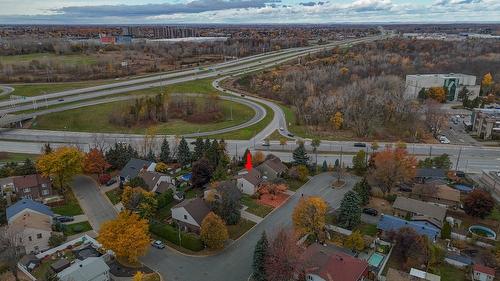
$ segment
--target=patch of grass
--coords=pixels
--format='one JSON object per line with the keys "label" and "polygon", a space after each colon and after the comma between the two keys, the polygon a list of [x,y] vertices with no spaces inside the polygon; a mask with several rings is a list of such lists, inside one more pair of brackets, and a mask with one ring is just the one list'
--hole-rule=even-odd
{"label": "patch of grass", "polygon": [[242,204],[248,207],[246,210],[248,212],[263,218],[269,214],[273,209],[272,207],[265,205],[259,204],[258,202],[247,195],[243,195],[241,200]]}
{"label": "patch of grass", "polygon": [[83,214],[83,211],[80,206],[76,198],[72,192],[71,190],[68,190],[66,195],[65,196],[65,202],[63,205],[57,206],[51,208],[53,212],[60,215],[69,216],[74,216]]}
{"label": "patch of grass", "polygon": [[202,191],[196,188],[193,188],[187,191],[186,191],[185,195],[185,199],[189,199],[198,197],[202,195],[203,193]]}
{"label": "patch of grass", "polygon": [[89,222],[88,221],[84,221],[84,222],[75,223],[73,224],[69,224],[65,225],[63,232],[66,236],[69,236],[84,232],[92,230],[92,228]]}
{"label": "patch of grass", "polygon": [[93,56],[82,54],[60,55],[55,54],[51,53],[32,53],[30,54],[17,55],[5,56],[0,56],[0,62],[7,64],[18,63],[29,63],[33,60],[37,60],[41,61],[49,59],[52,60],[67,64],[80,65],[89,65],[97,63],[97,58]]}
{"label": "patch of grass", "polygon": [[[57,83],[45,83],[23,84],[15,84],[11,86],[15,89],[11,94],[12,95],[29,97],[36,96],[44,94],[48,94],[63,91],[77,89],[94,86],[110,83],[105,81],[89,81],[87,82],[79,82]],[[3,98],[9,98],[8,97]]]}
{"label": "patch of grass", "polygon": [[121,200],[121,196],[122,192],[119,187],[114,189],[107,192],[106,191],[106,195],[112,203],[114,205],[118,204]]}
{"label": "patch of grass", "polygon": [[305,184],[305,180],[304,182],[299,180],[291,179],[286,179],[285,182],[288,186],[290,191],[295,191]]}
{"label": "patch of grass", "polygon": [[441,276],[441,280],[444,281],[461,281],[466,280],[466,273],[463,271],[451,265],[444,263],[442,263],[439,267],[435,269],[433,273]]}
{"label": "patch of grass", "polygon": [[498,205],[494,207],[491,213],[487,218],[490,219],[498,221],[500,221],[500,205],[499,207]]}
{"label": "patch of grass", "polygon": [[357,231],[358,229],[362,234],[370,236],[374,236],[376,235],[378,230],[377,231],[377,226],[372,224],[367,224],[363,223],[357,227]]}
{"label": "patch of grass", "polygon": [[241,236],[245,233],[257,223],[241,218],[237,225],[228,225],[227,227],[229,235],[229,239],[235,240]]}
{"label": "patch of grass", "polygon": [[28,158],[32,160],[36,159],[39,155],[35,154],[18,153],[4,152],[0,152],[0,163],[11,162],[23,162]]}

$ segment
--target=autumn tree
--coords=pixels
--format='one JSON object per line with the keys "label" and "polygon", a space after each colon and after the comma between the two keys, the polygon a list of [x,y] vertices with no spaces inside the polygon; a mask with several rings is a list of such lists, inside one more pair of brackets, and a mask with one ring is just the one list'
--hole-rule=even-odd
{"label": "autumn tree", "polygon": [[255,281],[265,281],[267,280],[266,276],[265,267],[266,258],[268,254],[269,243],[267,239],[267,236],[265,232],[263,232],[260,238],[255,247],[254,251],[252,267],[252,279]]}
{"label": "autumn tree", "polygon": [[284,149],[284,148],[287,144],[287,140],[289,140],[285,137],[280,137],[279,140],[280,145],[282,148],[283,151]]}
{"label": "autumn tree", "polygon": [[397,259],[401,261],[405,268],[409,268],[417,266],[423,264],[427,264],[429,257],[429,251],[427,237],[419,234],[413,229],[409,228],[402,228],[397,231],[398,232],[392,231],[387,234],[389,238],[394,244],[393,253]]}
{"label": "autumn tree", "polygon": [[264,182],[259,187],[258,191],[259,195],[267,194],[271,194],[273,197],[272,199],[274,200],[274,196],[284,192],[288,189],[287,185],[282,183],[278,183]]}
{"label": "autumn tree", "polygon": [[442,103],[446,101],[446,92],[444,87],[431,87],[427,92],[427,97],[435,100],[438,102]]}
{"label": "autumn tree", "polygon": [[492,87],[493,83],[493,78],[491,74],[492,73],[486,73],[483,77],[481,84],[481,91],[483,95],[487,95],[490,91]]}
{"label": "autumn tree", "polygon": [[81,151],[74,147],[63,146],[58,148],[47,154],[41,155],[37,162],[37,169],[44,177],[51,177],[55,179],[60,189],[64,193],[65,191],[65,186],[72,177],[82,172],[82,164],[84,159],[84,155]]}
{"label": "autumn tree", "polygon": [[341,112],[337,111],[331,118],[330,121],[335,129],[338,130],[340,130],[342,127],[344,121],[343,116]]}
{"label": "autumn tree", "polygon": [[202,222],[200,236],[201,240],[211,249],[220,249],[224,247],[224,243],[229,237],[227,228],[222,219],[214,213],[210,212],[203,220]]}
{"label": "autumn tree", "polygon": [[139,187],[133,188],[128,186],[124,188],[121,197],[121,201],[125,209],[136,212],[143,218],[148,218],[152,217],[155,212],[157,208],[158,204],[157,200],[153,192],[149,192]]}
{"label": "autumn tree", "polygon": [[361,200],[358,195],[358,194],[353,191],[350,191],[345,194],[338,211],[338,225],[343,228],[352,229],[356,227],[361,221]]}
{"label": "autumn tree", "polygon": [[168,165],[163,162],[158,162],[155,167],[155,171],[161,173],[167,173],[168,171]]}
{"label": "autumn tree", "polygon": [[316,157],[314,158],[316,158],[315,163],[317,166],[318,157],[317,150],[321,143],[321,140],[318,138],[313,138],[311,142],[311,146],[313,147],[313,152],[314,152]]}
{"label": "autumn tree", "polygon": [[208,160],[205,158],[201,158],[201,159],[193,163],[192,172],[192,178],[191,180],[194,187],[201,187],[210,181],[212,177],[213,172],[213,168],[210,164]]}
{"label": "autumn tree", "polygon": [[324,228],[325,224],[328,205],[322,198],[318,197],[308,197],[306,198],[301,198],[296,206],[293,211],[292,218],[295,229],[300,235],[311,234],[316,238],[320,238]]}
{"label": "autumn tree", "polygon": [[104,247],[113,251],[119,259],[121,258],[133,263],[137,262],[138,258],[146,253],[150,242],[149,229],[148,221],[129,211],[124,211],[119,213],[117,218],[103,223],[99,231],[98,240]]}
{"label": "autumn tree", "polygon": [[254,165],[258,165],[265,161],[265,155],[260,151],[256,151],[253,155],[252,160]]}
{"label": "autumn tree", "polygon": [[110,166],[107,162],[102,151],[94,146],[87,154],[86,152],[83,162],[83,169],[85,173],[90,174],[95,174],[102,175]]}
{"label": "autumn tree", "polygon": [[487,192],[483,190],[479,189],[475,189],[465,197],[464,202],[464,211],[468,214],[475,217],[484,218],[489,215],[495,206],[495,202],[491,195]]}
{"label": "autumn tree", "polygon": [[303,272],[303,261],[302,257],[303,249],[298,245],[295,236],[291,233],[281,228],[270,243],[268,253],[266,256],[265,269],[267,281],[282,281],[293,280]]}
{"label": "autumn tree", "polygon": [[344,247],[345,247],[354,251],[355,250],[359,252],[363,250],[365,247],[363,236],[359,231],[354,231],[348,236],[347,236],[343,242]]}
{"label": "autumn tree", "polygon": [[386,148],[385,150],[377,152],[373,157],[373,166],[369,172],[369,179],[377,183],[384,193],[390,193],[395,186],[401,183],[407,182],[414,178],[416,173],[416,166],[417,162],[415,156],[410,156],[405,149],[394,149]]}

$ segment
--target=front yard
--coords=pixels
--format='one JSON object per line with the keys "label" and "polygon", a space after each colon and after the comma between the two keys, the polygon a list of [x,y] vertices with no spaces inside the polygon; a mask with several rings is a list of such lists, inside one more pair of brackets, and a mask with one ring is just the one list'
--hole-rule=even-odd
{"label": "front yard", "polygon": [[112,203],[114,205],[118,204],[121,200],[121,196],[122,192],[119,187],[114,189],[107,192],[106,191],[106,195],[108,198]]}
{"label": "front yard", "polygon": [[241,199],[242,204],[248,207],[246,211],[255,215],[263,218],[273,210],[273,208],[269,206],[258,203],[256,199],[254,199],[247,195],[243,195]]}
{"label": "front yard", "polygon": [[70,224],[65,225],[64,229],[63,230],[64,235],[69,236],[88,231],[92,230],[92,228],[88,221],[84,221],[82,222]]}
{"label": "front yard", "polygon": [[244,234],[256,224],[254,222],[241,218],[237,225],[228,225],[227,227],[229,234],[229,239],[235,240],[240,237]]}
{"label": "front yard", "polygon": [[69,189],[64,197],[65,199],[63,204],[61,205],[55,206],[51,208],[54,213],[59,215],[70,216],[82,215],[83,211],[80,206],[75,196],[71,190]]}

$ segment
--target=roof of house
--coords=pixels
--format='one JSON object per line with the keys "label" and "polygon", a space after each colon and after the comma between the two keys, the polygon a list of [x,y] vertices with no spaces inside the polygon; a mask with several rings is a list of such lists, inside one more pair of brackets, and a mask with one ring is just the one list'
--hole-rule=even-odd
{"label": "roof of house", "polygon": [[145,160],[133,158],[128,161],[128,162],[125,166],[121,171],[120,173],[120,177],[127,178],[127,177],[131,179],[132,178],[137,177],[140,171],[145,168],[149,167],[153,162]]}
{"label": "roof of house", "polygon": [[238,175],[237,178],[242,178],[246,180],[255,186],[260,184],[263,181],[261,173],[256,169],[252,169],[246,173]]}
{"label": "roof of house", "polygon": [[446,259],[457,261],[463,264],[470,265],[472,264],[472,260],[471,258],[467,256],[451,254],[450,253],[445,256]]}
{"label": "roof of house", "polygon": [[143,179],[147,186],[148,190],[152,190],[162,176],[166,176],[166,175],[161,173],[155,172],[146,171],[142,171],[139,173],[139,177],[140,177]]}
{"label": "roof of house", "polygon": [[419,234],[428,236],[432,241],[440,234],[440,230],[430,224],[423,225],[420,223],[416,223],[412,221],[408,221],[400,218],[388,215],[382,214],[380,219],[377,225],[377,228],[384,231],[389,231],[393,230],[396,231],[400,229],[405,227],[410,228],[414,230]]}
{"label": "roof of house", "polygon": [[45,205],[34,201],[30,199],[23,199],[10,206],[6,209],[7,220],[9,220],[16,215],[26,209],[29,209],[46,215],[51,217],[54,215],[53,213],[48,206]]}
{"label": "roof of house", "polygon": [[473,270],[479,272],[483,273],[488,275],[495,276],[495,269],[479,264],[474,264],[473,266]]}
{"label": "roof of house", "polygon": [[170,183],[165,181],[162,181],[158,186],[158,187],[155,192],[158,193],[162,193],[166,192],[172,188],[170,187],[174,186]]}
{"label": "roof of house", "polygon": [[180,208],[183,207],[193,218],[200,226],[205,217],[210,213],[210,209],[203,199],[199,198],[193,198],[191,199],[187,199],[172,207],[172,209]]}
{"label": "roof of house", "polygon": [[421,184],[420,184],[416,184],[412,191],[414,194],[421,195],[442,200],[445,200],[460,203],[460,191],[456,189],[450,187],[446,185]]}
{"label": "roof of house", "polygon": [[31,174],[33,175],[18,176],[14,177],[13,182],[16,189],[19,188],[26,188],[35,187],[39,186],[43,184],[50,184],[50,180],[47,178],[45,178],[38,174]]}
{"label": "roof of house", "polygon": [[417,168],[416,171],[416,177],[421,178],[446,178],[446,172],[444,169],[430,168]]}
{"label": "roof of house", "polygon": [[104,262],[102,258],[98,257],[90,257],[82,261],[79,260],[69,267],[58,273],[57,276],[63,281],[70,281],[74,280],[83,281],[88,281],[93,280],[104,272],[109,271],[109,266]]}
{"label": "roof of house", "polygon": [[429,217],[434,218],[442,222],[444,219],[446,214],[446,210],[444,207],[414,199],[398,196],[393,204],[393,208],[411,212],[417,214],[424,215]]}
{"label": "roof of house", "polygon": [[270,157],[268,160],[264,161],[261,165],[266,165],[277,173],[282,173],[286,171],[287,170],[287,166],[283,164],[279,158],[275,156],[274,157]]}
{"label": "roof of house", "polygon": [[343,252],[337,251],[332,248],[325,247],[319,244],[313,244],[307,248],[303,256],[306,264],[307,264],[306,272],[318,275],[319,276],[326,280],[338,281],[358,281],[368,268],[368,263],[365,261],[351,256]]}
{"label": "roof of house", "polygon": [[441,277],[437,275],[433,274],[420,270],[413,268],[411,268],[410,273],[410,275],[421,279],[421,280],[436,281],[440,281],[441,279]]}
{"label": "roof of house", "polygon": [[443,222],[437,220],[437,219],[426,216],[420,215],[416,215],[411,218],[411,221],[418,224],[422,224],[425,225],[430,224],[440,229],[442,229],[443,225]]}
{"label": "roof of house", "polygon": [[215,189],[216,189],[218,193],[222,196],[223,192],[224,193],[230,194],[228,195],[235,198],[232,199],[238,200],[240,199],[242,195],[240,190],[237,187],[235,181],[227,180],[226,181],[222,181],[218,183]]}

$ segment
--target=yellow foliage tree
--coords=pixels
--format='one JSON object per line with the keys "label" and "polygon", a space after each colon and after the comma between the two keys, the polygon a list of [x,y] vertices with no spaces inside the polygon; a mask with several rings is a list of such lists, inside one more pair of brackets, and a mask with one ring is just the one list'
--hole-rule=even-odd
{"label": "yellow foliage tree", "polygon": [[490,87],[493,83],[493,78],[491,74],[492,73],[488,73],[484,75],[482,81],[482,86],[485,87]]}
{"label": "yellow foliage tree", "polygon": [[428,91],[428,97],[433,99],[441,103],[445,101],[446,97],[446,93],[444,88],[442,87],[430,87]]}
{"label": "yellow foliage tree", "polygon": [[326,216],[328,205],[322,198],[318,197],[309,197],[305,198],[302,198],[294,209],[292,216],[293,223],[296,231],[301,235],[310,234],[316,235],[316,237],[319,237],[325,225]]}
{"label": "yellow foliage tree", "polygon": [[166,173],[168,169],[168,165],[162,162],[158,162],[156,166],[155,167],[155,171],[158,172],[162,173]]}
{"label": "yellow foliage tree", "polygon": [[262,163],[265,159],[265,155],[260,151],[256,151],[253,156],[252,161],[254,165],[258,165]]}
{"label": "yellow foliage tree", "polygon": [[133,281],[143,281],[144,275],[141,271],[137,271],[133,278]]}
{"label": "yellow foliage tree", "polygon": [[344,247],[348,248],[352,250],[362,251],[364,249],[365,245],[365,243],[362,234],[358,231],[354,231],[350,235],[346,237],[343,243]]}
{"label": "yellow foliage tree", "polygon": [[343,75],[347,75],[349,71],[350,70],[346,67],[342,67],[340,70],[340,74]]}
{"label": "yellow foliage tree", "polygon": [[138,215],[128,211],[124,211],[120,213],[116,219],[103,223],[99,231],[98,240],[103,246],[105,248],[112,250],[118,258],[122,258],[133,263],[137,262],[138,258],[139,257],[145,254],[149,246],[149,242],[150,238],[148,228],[148,221],[139,217]]}
{"label": "yellow foliage tree", "polygon": [[78,148],[65,146],[56,149],[49,153],[41,156],[38,160],[36,165],[39,172],[44,176],[54,178],[62,192],[64,193],[65,189],[65,184],[74,176],[81,173],[84,157],[84,155]]}
{"label": "yellow foliage tree", "polygon": [[220,249],[224,247],[224,243],[229,237],[227,228],[222,219],[214,213],[210,212],[204,219],[202,222],[200,235],[201,239],[209,248],[214,249]]}
{"label": "yellow foliage tree", "polygon": [[340,130],[342,126],[344,121],[343,116],[341,112],[337,111],[331,118],[330,120],[335,129]]}

